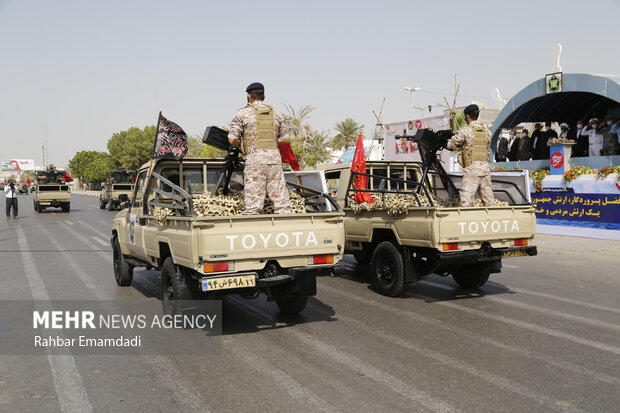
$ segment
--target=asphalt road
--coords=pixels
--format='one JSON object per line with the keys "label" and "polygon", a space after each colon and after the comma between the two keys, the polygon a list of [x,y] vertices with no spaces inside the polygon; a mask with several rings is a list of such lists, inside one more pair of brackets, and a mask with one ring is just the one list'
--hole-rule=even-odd
{"label": "asphalt road", "polygon": [[[505,259],[503,272],[492,276],[490,281],[474,294],[459,289],[451,278],[432,276],[408,289],[403,298],[387,298],[374,292],[366,280],[367,269],[347,255],[336,276],[318,279],[318,293],[299,317],[282,317],[272,302],[234,298],[224,299],[222,353],[212,356],[0,356],[0,412],[137,412],[141,411],[170,412],[299,412],[314,411],[381,412],[463,411],[468,412],[538,412],[565,411],[612,412],[620,410],[620,242],[552,236],[538,236],[539,256]],[[0,231],[0,299],[106,299],[111,300],[158,299],[159,272],[136,269],[132,286],[121,288],[114,282],[109,237],[113,213],[98,208],[96,197],[74,194],[70,214],[53,208],[41,214],[33,212],[31,196],[20,196],[20,220],[3,221]]]}

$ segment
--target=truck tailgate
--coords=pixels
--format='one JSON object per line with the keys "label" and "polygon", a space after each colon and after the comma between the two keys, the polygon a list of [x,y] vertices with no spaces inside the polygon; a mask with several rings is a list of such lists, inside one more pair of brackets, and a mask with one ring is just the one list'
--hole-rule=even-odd
{"label": "truck tailgate", "polygon": [[463,242],[474,241],[481,242],[505,239],[530,238],[535,234],[536,219],[533,207],[529,205],[522,206],[463,208],[448,208],[436,210],[436,216],[439,220],[437,239],[437,243],[452,242]]}
{"label": "truck tailgate", "polygon": [[205,260],[230,260],[259,258],[264,259],[325,254],[334,254],[339,256],[344,245],[344,226],[342,213],[319,213],[315,214],[304,214],[236,216],[232,218],[212,218],[205,221],[198,220],[194,224],[194,228],[202,228],[197,232],[199,251]]}

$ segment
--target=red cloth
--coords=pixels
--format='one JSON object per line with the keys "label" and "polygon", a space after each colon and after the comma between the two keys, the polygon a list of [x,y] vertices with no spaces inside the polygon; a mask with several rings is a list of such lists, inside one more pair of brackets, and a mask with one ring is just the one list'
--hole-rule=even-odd
{"label": "red cloth", "polygon": [[[351,172],[366,173],[366,165],[362,134],[360,132],[358,139],[352,163]],[[365,202],[370,203],[374,202],[369,192],[356,192],[354,196],[357,203],[361,203]],[[356,175],[356,179],[354,185],[354,189],[367,189],[367,179],[368,177],[360,175]]]}
{"label": "red cloth", "polygon": [[293,170],[298,171],[300,170],[300,167],[293,151],[290,143],[286,144],[279,144],[278,146],[281,156],[282,162],[290,165]]}
{"label": "red cloth", "polygon": [[73,180],[73,178],[67,173],[63,176],[63,180],[66,182],[72,182]]}

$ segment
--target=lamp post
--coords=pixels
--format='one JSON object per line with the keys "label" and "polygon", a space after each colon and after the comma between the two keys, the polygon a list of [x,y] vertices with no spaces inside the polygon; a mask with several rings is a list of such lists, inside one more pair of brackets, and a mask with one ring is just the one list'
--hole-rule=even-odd
{"label": "lamp post", "polygon": [[418,91],[422,88],[417,87],[415,88],[408,87],[404,87],[404,89],[410,92],[411,104],[411,120],[413,120],[415,118],[414,113],[414,92]]}

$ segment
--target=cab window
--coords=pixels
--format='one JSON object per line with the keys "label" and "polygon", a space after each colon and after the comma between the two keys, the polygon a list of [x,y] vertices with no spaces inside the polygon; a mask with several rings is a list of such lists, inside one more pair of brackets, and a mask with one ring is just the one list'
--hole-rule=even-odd
{"label": "cab window", "polygon": [[132,207],[138,207],[142,205],[142,201],[144,192],[144,187],[146,172],[142,171],[137,177],[131,204]]}
{"label": "cab window", "polygon": [[325,178],[327,182],[327,184],[328,190],[331,196],[333,197],[337,196],[337,193],[340,186],[340,180],[341,172],[343,171],[337,171],[325,172]]}

